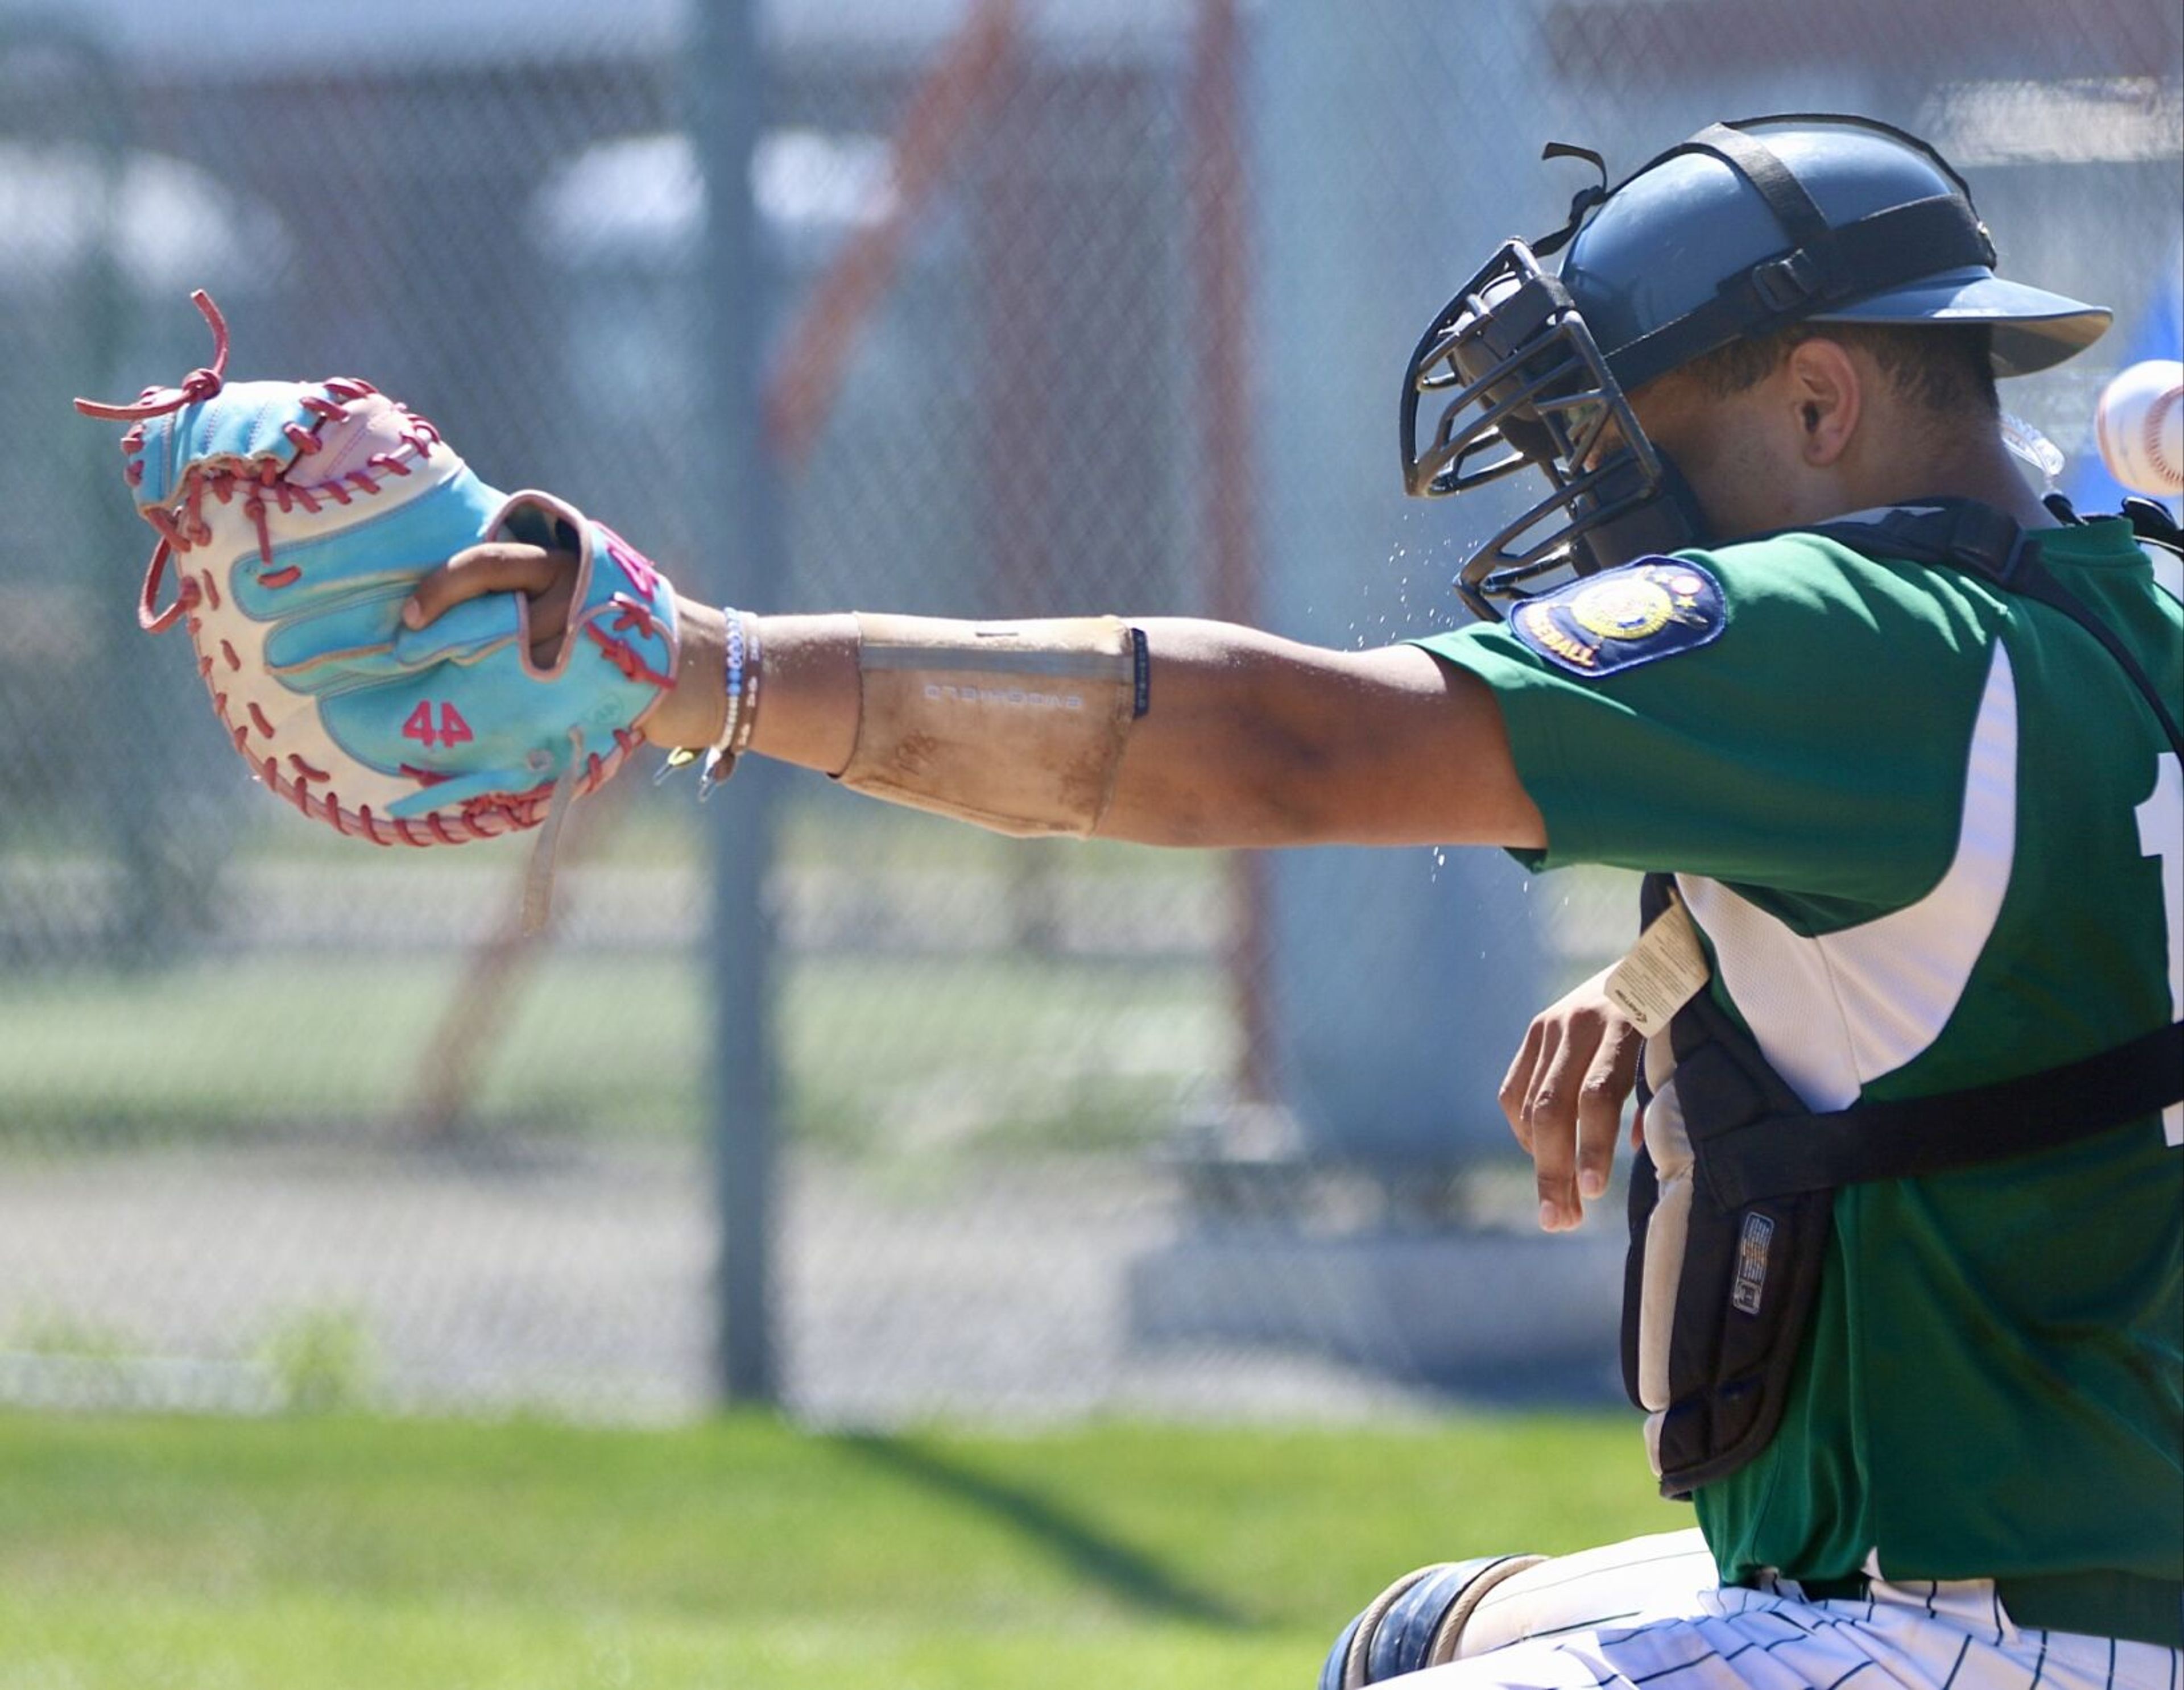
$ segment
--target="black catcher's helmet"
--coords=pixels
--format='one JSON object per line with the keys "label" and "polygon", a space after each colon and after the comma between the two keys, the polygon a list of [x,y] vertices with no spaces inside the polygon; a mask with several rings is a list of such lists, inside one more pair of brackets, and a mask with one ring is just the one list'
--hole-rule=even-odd
{"label": "black catcher's helmet", "polygon": [[[1541,576],[1591,573],[1643,554],[1708,542],[1696,507],[1676,469],[1643,436],[1626,394],[1740,337],[1759,338],[1799,321],[1992,324],[1997,375],[2027,374],[2074,355],[2105,331],[2108,310],[1997,277],[1994,249],[1961,177],[1928,144],[1891,126],[1850,115],[1776,115],[1708,126],[1609,189],[1598,155],[1557,144],[1543,156],[1579,156],[1602,169],[1602,184],[1579,193],[1564,228],[1535,242],[1508,242],[1435,317],[1409,362],[1401,409],[1406,489],[1427,497],[1462,492],[1529,465],[1545,473],[1550,490],[1465,562],[1457,590],[1476,614],[1497,616],[1492,600],[1531,597]],[[1568,246],[1557,275],[1538,261]]]}

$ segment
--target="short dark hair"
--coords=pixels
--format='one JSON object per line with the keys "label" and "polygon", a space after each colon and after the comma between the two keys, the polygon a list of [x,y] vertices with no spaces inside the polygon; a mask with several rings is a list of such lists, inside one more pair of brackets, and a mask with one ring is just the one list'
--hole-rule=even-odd
{"label": "short dark hair", "polygon": [[1735,341],[1682,367],[1712,397],[1724,398],[1745,391],[1774,373],[1796,345],[1821,336],[1866,350],[1900,394],[1929,412],[1942,416],[1971,409],[1988,417],[1999,416],[2000,406],[1992,359],[1992,329],[1986,324],[1899,325],[1808,322],[1793,325],[1762,338]]}

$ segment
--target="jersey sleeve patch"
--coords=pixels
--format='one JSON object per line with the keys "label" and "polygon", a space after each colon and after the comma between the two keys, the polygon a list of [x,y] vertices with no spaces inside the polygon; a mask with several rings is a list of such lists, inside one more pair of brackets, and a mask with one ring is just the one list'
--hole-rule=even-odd
{"label": "jersey sleeve patch", "polygon": [[1706,566],[1679,559],[1655,555],[1579,581],[1524,603],[1510,619],[1511,630],[1524,646],[1567,672],[1586,677],[1607,675],[1709,644],[1722,633],[1726,620],[1720,583]]}

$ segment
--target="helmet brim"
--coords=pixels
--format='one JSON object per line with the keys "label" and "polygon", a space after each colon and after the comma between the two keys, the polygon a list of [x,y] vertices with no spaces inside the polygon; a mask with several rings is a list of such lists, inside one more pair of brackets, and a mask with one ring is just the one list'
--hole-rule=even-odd
{"label": "helmet brim", "polygon": [[2108,328],[2114,314],[2109,309],[1997,277],[1981,267],[1971,267],[1925,278],[1815,315],[1809,321],[1913,325],[1955,322],[1990,324],[1993,330],[1993,362],[1998,376],[2025,375],[2058,364],[2092,345]]}

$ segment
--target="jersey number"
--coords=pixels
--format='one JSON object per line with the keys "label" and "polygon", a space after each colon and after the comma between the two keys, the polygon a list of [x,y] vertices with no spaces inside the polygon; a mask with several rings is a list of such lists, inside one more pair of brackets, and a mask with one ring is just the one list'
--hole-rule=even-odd
{"label": "jersey number", "polygon": [[420,702],[404,724],[402,736],[420,741],[428,749],[437,744],[451,746],[474,739],[472,731],[452,703],[443,702],[439,706],[437,728],[431,702]]}
{"label": "jersey number", "polygon": [[[2157,760],[2157,777],[2153,792],[2135,811],[2142,854],[2160,859],[2172,1019],[2184,1019],[2184,764],[2174,752],[2163,753]],[[2166,1107],[2163,1116],[2165,1141],[2170,1145],[2184,1147],[2184,1104]]]}

